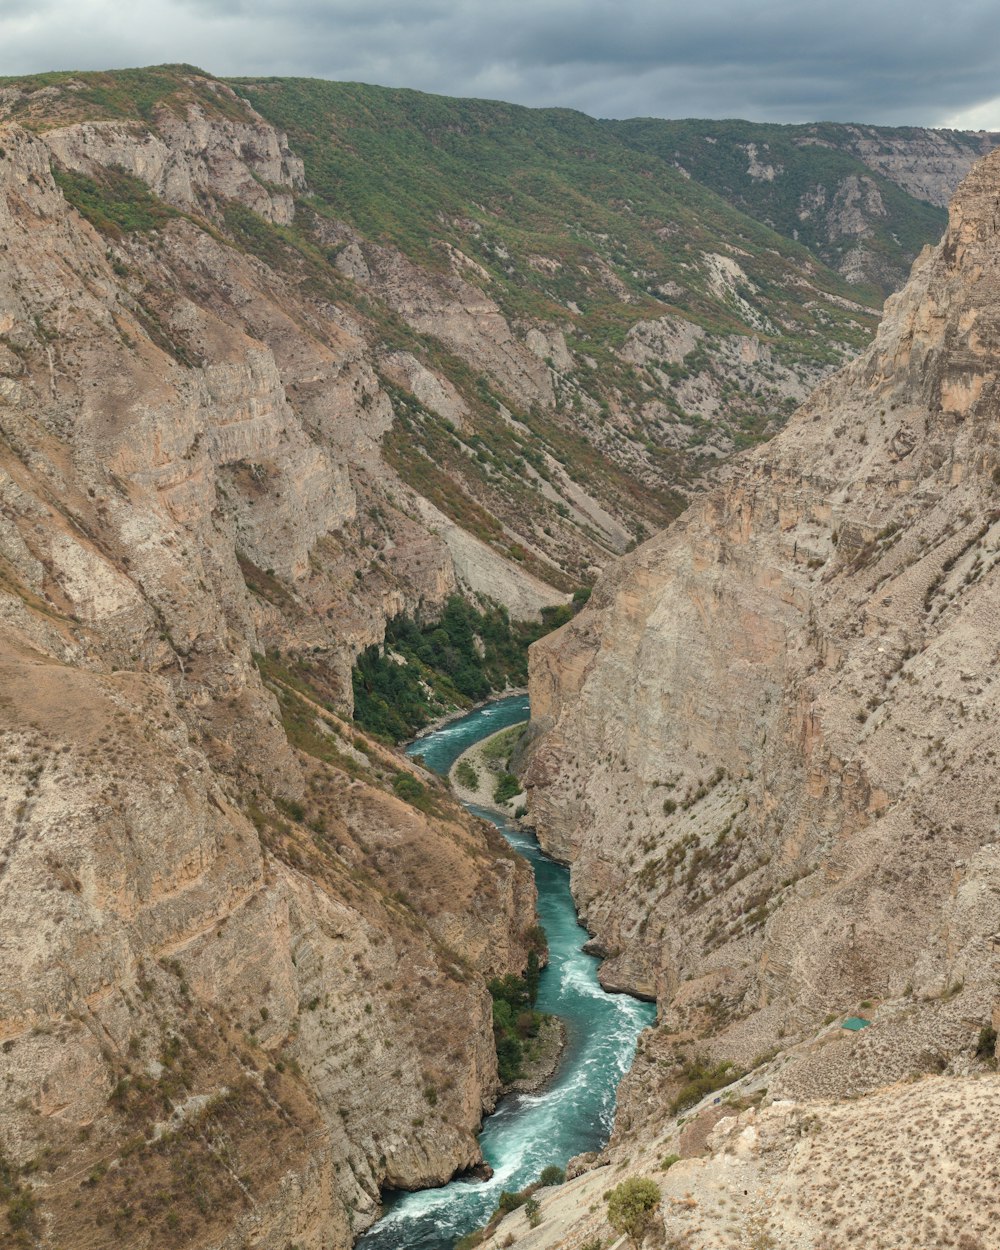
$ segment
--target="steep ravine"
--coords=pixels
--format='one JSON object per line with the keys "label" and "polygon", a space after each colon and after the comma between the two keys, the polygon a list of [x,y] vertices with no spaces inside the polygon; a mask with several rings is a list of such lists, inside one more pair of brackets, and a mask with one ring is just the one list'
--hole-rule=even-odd
{"label": "steep ravine", "polygon": [[[920,1141],[926,1123],[969,1115],[997,1090],[991,1071],[996,1040],[1000,877],[996,620],[1000,614],[1000,412],[994,363],[1000,342],[1000,246],[994,205],[1000,189],[1000,153],[977,164],[952,201],[947,234],[921,256],[903,293],[891,299],[872,349],[819,389],[772,444],[734,463],[724,484],[604,576],[582,615],[531,650],[531,705],[536,736],[527,775],[530,807],[543,845],[569,860],[580,913],[611,953],[601,975],[657,993],[662,1019],[630,1078],[615,1140],[622,1155],[665,1147],[708,1159],[664,1179],[666,1232],[687,1247],[742,1245],[742,1229],[805,1247],[851,1244],[947,1245],[949,1221],[965,1221],[969,1246],[992,1246],[997,1214],[975,1139],[941,1129],[941,1165],[927,1163]],[[849,1115],[866,1123],[868,1159],[886,1149],[871,1115],[892,1121],[896,1163],[915,1178],[906,1211],[872,1196],[891,1190],[892,1163],[871,1166],[867,1191],[809,1150],[827,1202],[794,1169],[796,1118],[814,1115],[817,1129],[840,1122],[838,1099],[871,1097]],[[709,1143],[710,1119],[689,1146],[668,1108],[695,1068],[726,1061],[765,1073],[767,1111],[748,1110]],[[749,1198],[732,1228],[713,1206],[737,1163]],[[853,1012],[871,1020],[857,1035],[838,1027]],[[676,1207],[685,1188],[693,1192],[697,1219]],[[911,1097],[904,1083],[928,1076]],[[551,1245],[552,1232],[525,1245]]]}
{"label": "steep ravine", "polygon": [[[549,959],[540,979],[537,1009],[560,1017],[567,1042],[554,1076],[538,1091],[510,1094],[486,1121],[479,1139],[484,1157],[494,1171],[489,1181],[462,1179],[442,1188],[392,1197],[385,1216],[359,1243],[361,1250],[451,1250],[457,1239],[484,1225],[493,1214],[503,1191],[516,1192],[537,1181],[546,1167],[564,1168],[572,1157],[602,1148],[610,1135],[618,1085],[633,1058],[637,1036],[655,1019],[655,1008],[630,997],[603,993],[595,978],[596,960],[581,949],[588,938],[576,919],[565,868],[542,855],[534,838],[513,828],[497,810],[472,805],[470,810],[496,824],[512,847],[530,863],[537,885],[539,918],[546,935]],[[503,727],[521,722],[528,711],[526,698],[516,696],[492,704],[419,739],[408,749],[443,774],[467,747]]]}

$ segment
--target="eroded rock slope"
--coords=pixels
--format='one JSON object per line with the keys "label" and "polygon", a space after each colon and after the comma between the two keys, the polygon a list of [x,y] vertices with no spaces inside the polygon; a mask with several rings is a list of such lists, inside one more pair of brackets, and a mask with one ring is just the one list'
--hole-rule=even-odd
{"label": "eroded rock slope", "polygon": [[1000,444],[995,360],[1000,339],[1000,248],[995,211],[1000,159],[994,153],[972,170],[952,203],[947,236],[919,258],[907,288],[891,301],[870,351],[817,391],[776,441],[734,464],[728,481],[603,578],[583,615],[532,649],[531,708],[539,736],[526,778],[542,844],[572,864],[573,889],[587,923],[608,950],[605,982],[657,995],[662,1019],[634,1079],[644,1087],[628,1114],[653,1114],[657,1091],[683,1078],[677,1042],[701,1040],[705,1056],[749,1067],[763,1054],[811,1036],[826,1018],[857,1010],[875,1020],[850,1047],[810,1049],[782,1068],[771,1094],[844,1096],[969,1059],[996,1009],[1000,873],[996,663],[1000,542]]}
{"label": "eroded rock slope", "polygon": [[[44,139],[14,123],[0,127],[0,1083],[0,1238],[10,1245],[346,1247],[376,1213],[380,1185],[426,1186],[479,1160],[475,1130],[499,1088],[486,977],[524,968],[535,922],[531,875],[484,826],[467,818],[438,782],[355,730],[347,716],[351,655],[400,608],[439,604],[459,579],[448,548],[374,472],[376,442],[392,415],[352,320],[303,298],[210,223],[235,203],[262,220],[286,217],[299,172],[277,131],[229,101],[241,122],[206,121],[195,107],[163,123],[160,146],[123,126],[54,128]],[[51,170],[58,150],[60,178],[118,179],[102,203],[154,218],[156,230],[98,229],[69,205]],[[141,197],[123,167],[154,184],[171,203]]]}

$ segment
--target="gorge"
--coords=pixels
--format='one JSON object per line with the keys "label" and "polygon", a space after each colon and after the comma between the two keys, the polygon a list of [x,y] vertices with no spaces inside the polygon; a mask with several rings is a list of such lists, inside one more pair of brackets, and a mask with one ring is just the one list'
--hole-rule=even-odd
{"label": "gorge", "polygon": [[[624,1178],[653,1176],[661,1194],[654,1235],[675,1246],[938,1246],[993,1250],[1000,1213],[981,1161],[995,1155],[998,903],[995,683],[1000,457],[996,418],[998,156],[986,133],[738,123],[599,122],[582,114],[303,79],[217,79],[189,65],[0,80],[0,1245],[345,1250],[376,1223],[383,1193],[441,1187],[493,1149],[478,1133],[500,1090],[488,982],[526,970],[541,906],[529,866],[491,824],[464,810],[444,781],[392,742],[451,702],[463,708],[523,666],[496,655],[565,620],[530,647],[531,739],[514,765],[527,787],[528,818],[602,951],[601,984],[658,1000],[620,1093],[613,1135],[586,1172],[539,1192],[540,1223],[514,1211],[491,1244],[574,1249],[612,1239],[605,1194]],[[586,988],[623,1027],[601,1068],[617,1076],[652,1007]],[[382,698],[398,668],[415,694],[411,720],[356,720],[355,690]],[[573,1149],[551,1124],[510,1171],[513,1184]],[[564,892],[559,919],[567,949],[582,939]],[[613,1080],[584,1114],[606,1131]]]}
{"label": "gorge", "polygon": [[[495,1171],[489,1181],[458,1180],[447,1187],[397,1198],[382,1221],[358,1244],[366,1250],[385,1250],[404,1245],[415,1250],[450,1250],[457,1240],[485,1224],[497,1208],[502,1192],[515,1193],[537,1181],[546,1167],[564,1169],[572,1157],[603,1148],[611,1132],[616,1087],[631,1062],[637,1034],[655,1019],[655,1008],[622,995],[606,995],[596,982],[596,958],[581,952],[588,935],[578,926],[564,868],[541,856],[533,839],[511,828],[496,812],[472,809],[496,823],[512,846],[533,865],[538,891],[538,912],[548,945],[548,964],[542,973],[537,1008],[559,1016],[567,1030],[567,1045],[554,1078],[538,1092],[510,1095],[486,1122],[480,1140],[484,1158]],[[437,771],[446,773],[457,756],[476,740],[505,726],[522,722],[527,714],[527,700],[516,696],[489,706],[418,740],[409,748]]]}

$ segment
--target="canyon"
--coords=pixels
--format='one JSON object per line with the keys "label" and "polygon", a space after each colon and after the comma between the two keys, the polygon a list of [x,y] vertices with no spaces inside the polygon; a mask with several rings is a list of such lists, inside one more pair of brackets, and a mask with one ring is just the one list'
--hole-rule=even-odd
{"label": "canyon", "polygon": [[[807,1245],[995,1245],[996,1209],[970,1126],[996,1093],[1000,903],[996,770],[996,638],[1000,460],[995,366],[1000,288],[995,207],[1000,154],[977,164],[954,197],[943,242],[923,252],[904,291],[891,298],[872,347],[817,391],[769,445],[730,464],[725,479],[668,529],[609,570],[578,618],[531,649],[532,746],[527,772],[529,807],[543,847],[572,866],[572,888],[583,918],[606,953],[604,984],[656,994],[660,1016],[626,1082],[609,1161],[618,1170],[663,1172],[662,1230],[672,1246]],[[553,1199],[551,1227],[516,1243],[548,1246],[572,1229],[581,1241],[602,1222],[584,1204],[610,1182],[599,1176]],[[907,1202],[889,1201],[891,1174],[909,1187]],[[865,1126],[852,1141],[848,1120]]]}
{"label": "canyon", "polygon": [[[744,1068],[775,1045],[792,1056],[771,1082],[772,1098],[839,1101],[958,1057],[993,1008],[994,859],[990,786],[994,433],[991,156],[965,180],[944,245],[924,253],[870,348],[882,295],[940,226],[940,200],[989,138],[843,130],[822,199],[847,206],[820,231],[884,256],[883,216],[897,237],[884,266],[808,247],[775,209],[619,135],[584,115],[300,80],[218,80],[190,66],[0,80],[0,1197],[10,1246],[345,1248],[376,1218],[382,1188],[434,1185],[480,1162],[476,1131],[499,1091],[488,979],[521,971],[538,943],[532,874],[492,828],[464,813],[442,781],[352,721],[354,660],[403,614],[433,623],[455,592],[524,621],[592,595],[590,606],[533,650],[529,800],[544,848],[571,864],[576,903],[607,954],[604,982],[659,998],[661,1016],[625,1086],[613,1150],[661,1139],[677,1034]],[[818,1021],[865,996],[883,1005],[855,1047],[808,1048]],[[784,187],[764,134],[739,137],[751,182]],[[813,387],[852,359],[766,444]],[[798,144],[804,162],[836,139]]]}

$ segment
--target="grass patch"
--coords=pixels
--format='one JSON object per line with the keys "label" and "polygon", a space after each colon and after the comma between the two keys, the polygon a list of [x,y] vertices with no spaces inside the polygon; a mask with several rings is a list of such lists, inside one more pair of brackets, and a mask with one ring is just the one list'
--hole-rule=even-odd
{"label": "grass patch", "polygon": [[177,211],[151,194],[145,184],[123,170],[107,167],[101,169],[91,177],[78,172],[57,167],[53,169],[53,177],[66,200],[101,233],[115,240],[131,233],[142,233],[162,228],[171,220],[179,216]]}
{"label": "grass patch", "polygon": [[470,790],[477,790],[479,786],[479,775],[471,763],[467,760],[462,759],[458,764],[455,771],[456,780],[464,787]]}

